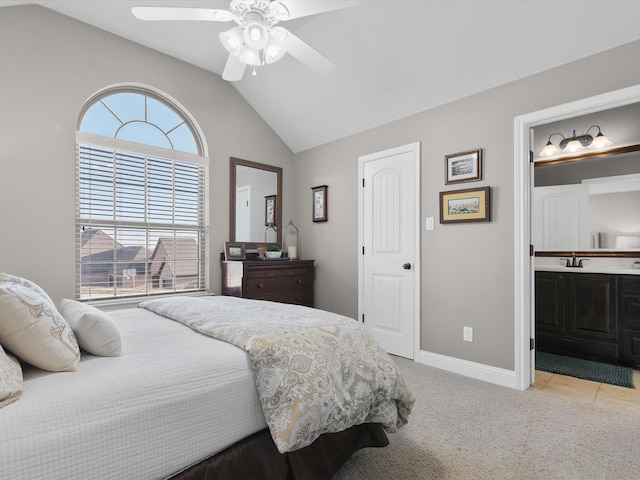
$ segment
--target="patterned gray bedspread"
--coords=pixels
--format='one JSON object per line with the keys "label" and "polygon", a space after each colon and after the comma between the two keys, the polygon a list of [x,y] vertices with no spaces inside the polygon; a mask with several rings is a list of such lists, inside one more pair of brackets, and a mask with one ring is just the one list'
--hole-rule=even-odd
{"label": "patterned gray bedspread", "polygon": [[207,297],[175,297],[141,302],[141,307],[184,324],[199,332],[230,343],[245,350],[248,354],[266,421],[278,450],[282,453],[299,449],[310,444],[322,433],[336,432],[361,423],[381,423],[387,431],[393,432],[406,423],[415,400],[392,359],[359,323],[349,318],[332,313],[307,307],[222,296]]}

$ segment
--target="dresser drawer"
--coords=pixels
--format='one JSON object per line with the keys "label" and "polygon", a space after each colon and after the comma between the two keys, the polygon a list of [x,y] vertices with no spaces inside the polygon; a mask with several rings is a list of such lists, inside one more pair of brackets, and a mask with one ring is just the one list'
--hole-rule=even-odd
{"label": "dresser drawer", "polygon": [[281,276],[254,278],[249,278],[245,279],[245,284],[246,292],[251,295],[262,295],[281,292],[286,292],[296,290],[304,290],[312,287],[312,279],[310,275]]}
{"label": "dresser drawer", "polygon": [[289,292],[268,294],[252,296],[251,298],[278,302],[308,306],[313,306],[313,292],[306,290],[301,290],[299,291],[295,291]]}

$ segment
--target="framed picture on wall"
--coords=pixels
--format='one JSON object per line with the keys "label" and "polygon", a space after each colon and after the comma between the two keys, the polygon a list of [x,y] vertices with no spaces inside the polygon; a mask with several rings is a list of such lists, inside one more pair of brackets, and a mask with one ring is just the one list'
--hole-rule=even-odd
{"label": "framed picture on wall", "polygon": [[276,210],[276,206],[277,196],[275,195],[265,196],[265,227],[270,225],[277,226]]}
{"label": "framed picture on wall", "polygon": [[477,181],[482,179],[482,149],[478,149],[457,153],[445,156],[445,184],[452,184],[466,182]]}
{"label": "framed picture on wall", "polygon": [[440,223],[452,223],[475,222],[490,221],[490,187],[481,187],[483,188],[468,189],[444,192],[440,192]]}
{"label": "framed picture on wall", "polygon": [[328,220],[327,205],[328,186],[323,184],[322,186],[312,187],[312,222],[325,222]]}
{"label": "framed picture on wall", "polygon": [[243,243],[225,242],[225,260],[229,261],[238,260],[245,260],[246,257],[245,244]]}

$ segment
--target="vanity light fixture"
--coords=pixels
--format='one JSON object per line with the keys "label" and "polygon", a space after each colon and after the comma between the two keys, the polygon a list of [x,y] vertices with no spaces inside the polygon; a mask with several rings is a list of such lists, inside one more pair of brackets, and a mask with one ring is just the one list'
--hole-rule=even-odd
{"label": "vanity light fixture", "polygon": [[[600,127],[597,125],[593,125],[587,129],[584,135],[576,136],[576,132],[574,128],[572,136],[568,138],[560,133],[552,133],[549,137],[547,143],[539,155],[542,156],[549,156],[564,152],[573,153],[588,147],[596,149],[605,147],[611,145],[612,143],[601,131]],[[555,135],[560,135],[562,139],[557,147],[551,142],[551,138]],[[595,138],[589,134],[589,131],[594,128],[598,128],[598,132]]]}

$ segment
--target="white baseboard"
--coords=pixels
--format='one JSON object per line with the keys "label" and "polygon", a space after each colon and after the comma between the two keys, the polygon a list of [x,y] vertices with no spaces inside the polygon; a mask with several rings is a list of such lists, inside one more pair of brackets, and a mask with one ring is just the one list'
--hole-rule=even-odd
{"label": "white baseboard", "polygon": [[518,389],[515,371],[503,369],[482,364],[421,350],[415,361],[425,365],[441,369],[491,383],[510,388]]}

